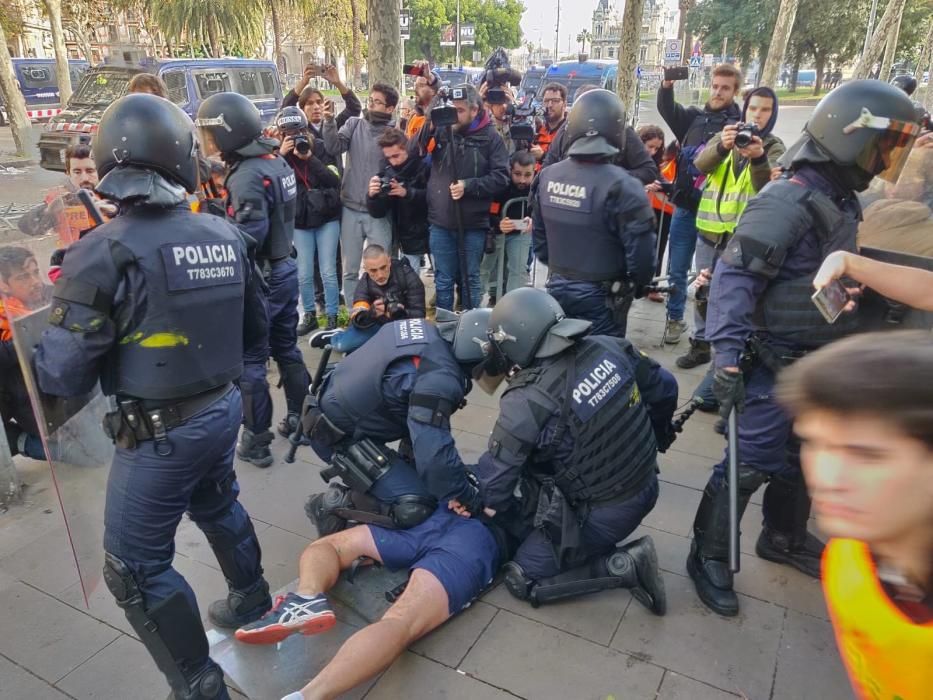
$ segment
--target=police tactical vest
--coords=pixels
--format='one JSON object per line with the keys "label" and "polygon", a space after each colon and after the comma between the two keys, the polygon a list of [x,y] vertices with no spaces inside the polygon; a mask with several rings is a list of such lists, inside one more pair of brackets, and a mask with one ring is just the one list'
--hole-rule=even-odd
{"label": "police tactical vest", "polygon": [[[657,445],[648,413],[642,401],[630,361],[619,347],[625,340],[600,336],[589,336],[556,358],[530,370],[535,379],[529,383],[522,380],[519,374],[508,390],[528,387],[545,395],[547,402],[557,404],[560,416],[548,446],[533,453],[531,470],[536,479],[543,481],[552,479],[572,505],[629,498],[637,493],[656,470]],[[555,457],[555,450],[566,434],[572,439],[572,452],[566,457]]]}
{"label": "police tactical vest", "polygon": [[248,177],[262,180],[268,203],[269,231],[263,244],[257,253],[259,261],[280,259],[290,256],[294,237],[294,222],[296,211],[297,186],[295,173],[285,159],[278,156],[274,158],[255,157],[243,159],[234,164],[228,176],[228,181]]}
{"label": "police tactical vest", "polygon": [[605,163],[583,162],[570,158],[541,170],[538,188],[538,200],[546,232],[549,258],[549,269],[567,278],[589,281],[605,281],[623,279],[626,273],[625,252],[619,233],[610,229],[606,212],[608,195],[612,187],[629,176],[620,167]]}
{"label": "police tactical vest", "polygon": [[435,393],[442,396],[451,395],[450,377],[456,377],[461,384],[458,404],[463,395],[462,380],[463,373],[451,351],[450,344],[442,338],[434,325],[422,318],[414,318],[385,324],[373,337],[337,365],[323,391],[331,396],[321,401],[322,407],[336,402],[344,416],[327,415],[342,431],[351,432],[354,424],[366,417],[384,410],[383,381],[386,370],[393,362],[406,358],[419,357],[417,388],[419,392]]}
{"label": "police tactical vest", "polygon": [[[116,267],[120,280],[128,268],[133,267],[143,276],[143,290],[128,290],[128,294],[141,291],[140,297],[127,301],[141,317],[117,318],[117,343],[108,357],[108,366],[101,379],[105,393],[151,400],[183,399],[236,380],[242,373],[244,297],[247,264],[245,247],[236,228],[217,217],[196,215],[186,208],[167,210],[137,209],[95,229],[90,235],[109,239],[112,261],[102,260],[98,264]],[[95,250],[106,251],[102,245]]]}
{"label": "police tactical vest", "polygon": [[735,158],[733,150],[713,172],[707,175],[696,217],[696,226],[700,234],[715,244],[721,240],[723,234],[732,234],[741,215],[747,205],[749,199],[755,195],[755,190],[751,180],[751,171],[750,162],[745,163],[737,177],[734,171]]}

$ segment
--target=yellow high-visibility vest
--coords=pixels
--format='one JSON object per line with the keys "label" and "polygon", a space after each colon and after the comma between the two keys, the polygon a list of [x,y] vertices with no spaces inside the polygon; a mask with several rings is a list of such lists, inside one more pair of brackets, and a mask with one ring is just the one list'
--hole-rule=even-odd
{"label": "yellow high-visibility vest", "polygon": [[724,234],[730,234],[735,230],[737,223],[749,200],[756,193],[751,180],[751,162],[747,163],[736,177],[733,167],[734,151],[731,151],[719,166],[707,176],[698,209],[696,220],[696,225],[700,234],[715,243]]}

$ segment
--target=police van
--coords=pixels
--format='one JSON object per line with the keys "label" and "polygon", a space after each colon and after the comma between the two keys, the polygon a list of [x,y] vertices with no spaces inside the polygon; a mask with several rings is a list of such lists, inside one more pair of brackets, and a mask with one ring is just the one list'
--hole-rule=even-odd
{"label": "police van", "polygon": [[[25,101],[27,114],[31,121],[40,121],[48,119],[61,112],[60,95],[55,59],[21,58],[12,58],[13,71]],[[75,88],[79,83],[83,75],[90,67],[86,60],[69,60],[69,69],[72,87]],[[2,95],[0,95],[0,126],[5,126],[9,119]]]}
{"label": "police van", "polygon": [[231,59],[146,59],[133,63],[115,62],[102,64],[88,71],[64,110],[50,121],[39,140],[40,164],[44,169],[64,171],[64,153],[67,147],[80,141],[89,141],[98,126],[101,116],[110,104],[126,94],[130,80],[138,73],[152,73],[162,78],[168,89],[168,97],[194,119],[200,105],[207,97],[222,92],[237,92],[249,98],[259,108],[264,124],[270,122],[278,110],[284,92],[275,65],[271,60]]}
{"label": "police van", "polygon": [[537,97],[539,101],[543,99],[543,88],[550,83],[558,83],[565,86],[567,90],[567,100],[568,106],[573,104],[578,88],[589,83],[603,88],[617,69],[617,61],[590,59],[582,53],[577,61],[563,61],[555,63],[548,67],[541,82]]}

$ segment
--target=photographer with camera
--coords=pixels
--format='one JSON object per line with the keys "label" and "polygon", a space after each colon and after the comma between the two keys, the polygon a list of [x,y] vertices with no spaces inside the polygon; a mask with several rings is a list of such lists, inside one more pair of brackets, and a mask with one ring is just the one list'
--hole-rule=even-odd
{"label": "photographer with camera", "polygon": [[324,292],[327,328],[336,328],[339,302],[339,287],[336,263],[340,232],[339,223],[341,208],[339,190],[340,179],[334,166],[326,166],[314,153],[314,139],[304,114],[298,107],[286,107],[279,112],[274,121],[282,140],[279,152],[295,172],[297,189],[294,238],[293,242],[297,253],[299,288],[303,313],[296,331],[300,337],[318,328],[315,310],[315,287],[314,260],[317,252]]}
{"label": "photographer with camera", "polygon": [[441,80],[439,74],[431,70],[429,62],[425,60],[415,60],[406,73],[417,75],[414,84],[415,100],[414,111],[409,117],[404,130],[407,137],[411,139],[417,135],[426,121],[427,113],[441,85]]}
{"label": "photographer with camera", "polygon": [[696,212],[701,196],[701,188],[705,176],[695,168],[693,161],[706,144],[727,125],[740,121],[741,113],[734,100],[742,82],[741,72],[731,64],[722,64],[712,69],[711,94],[703,108],[679,105],[674,99],[674,81],[688,78],[687,67],[667,68],[657,96],[657,110],[682,146],[677,165],[677,174],[671,198],[676,207],[670,226],[670,257],[669,266],[670,282],[675,288],[669,295],[664,343],[677,344],[687,326],[683,320],[686,301],[687,275],[690,268],[696,246]]}
{"label": "photographer with camera", "polygon": [[426,194],[428,168],[421,159],[408,156],[408,140],[403,132],[397,129],[387,129],[377,141],[382,150],[387,166],[369,181],[367,208],[370,215],[375,218],[391,217],[394,244],[409,262],[415,272],[419,271],[421,258],[429,252]]}
{"label": "photographer with camera", "polygon": [[[778,167],[778,159],[787,151],[782,141],[772,133],[778,114],[777,96],[769,87],[753,89],[745,98],[741,122],[725,126],[720,134],[714,135],[694,160],[694,165],[706,178],[696,217],[697,241],[695,252],[695,263],[697,271],[710,270],[710,277],[716,260],[725,248],[749,200],[770,181],[773,169]],[[676,360],[678,368],[688,369],[710,362],[710,346],[705,337],[706,294],[698,294],[695,309],[695,331],[688,352]]]}
{"label": "photographer with camera", "polygon": [[491,117],[493,125],[506,146],[507,151],[510,156],[516,152],[516,144],[511,135],[512,113],[511,107],[515,102],[509,85],[504,89],[494,90],[493,98],[489,97],[490,83],[483,82],[478,88],[478,92]]}
{"label": "photographer with camera", "polygon": [[[625,124],[624,129],[623,149],[613,157],[612,163],[623,168],[631,175],[646,185],[655,182],[659,177],[658,165],[646,148],[633,127]],[[568,145],[565,138],[566,122],[554,134],[540,167],[546,167],[567,158]],[[595,84],[585,84],[576,89],[575,99],[579,99],[584,93],[600,88]]]}
{"label": "photographer with camera", "polygon": [[363,263],[364,273],[357,284],[350,316],[351,322],[347,329],[341,331],[321,330],[311,336],[309,341],[312,347],[321,348],[329,343],[338,352],[349,353],[357,349],[387,323],[408,318],[424,318],[426,313],[425,288],[418,275],[406,258],[392,259],[381,245],[369,245],[363,253]]}
{"label": "photographer with camera", "polygon": [[508,154],[504,143],[497,133],[475,87],[466,84],[440,91],[419,140],[419,152],[432,154],[427,197],[430,232],[430,249],[434,258],[437,308],[454,310],[454,285],[468,280],[468,292],[463,294],[462,305],[464,309],[477,307],[481,300],[480,269],[490,208],[494,196],[508,185],[509,177]]}

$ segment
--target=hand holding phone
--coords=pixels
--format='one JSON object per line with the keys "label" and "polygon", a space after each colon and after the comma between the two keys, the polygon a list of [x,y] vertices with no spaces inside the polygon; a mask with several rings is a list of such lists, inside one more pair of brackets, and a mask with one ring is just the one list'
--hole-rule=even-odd
{"label": "hand holding phone", "polygon": [[810,298],[820,311],[828,323],[833,324],[845,309],[850,300],[850,295],[839,280],[833,280],[825,286],[815,292]]}
{"label": "hand holding phone", "polygon": [[664,67],[664,81],[670,81],[685,80],[689,78],[689,70],[687,66],[676,66],[672,67]]}

